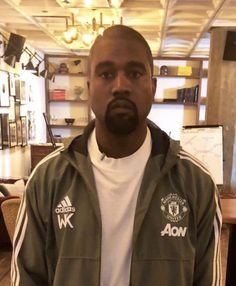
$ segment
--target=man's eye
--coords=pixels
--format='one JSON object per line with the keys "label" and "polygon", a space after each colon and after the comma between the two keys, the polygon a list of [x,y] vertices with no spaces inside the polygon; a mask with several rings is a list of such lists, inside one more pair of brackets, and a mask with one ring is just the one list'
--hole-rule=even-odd
{"label": "man's eye", "polygon": [[144,74],[142,72],[135,70],[134,71],[130,71],[129,74],[130,77],[136,79],[134,78],[139,78]]}
{"label": "man's eye", "polygon": [[113,73],[109,72],[103,72],[100,74],[100,78],[101,77],[104,79],[109,79],[113,78]]}

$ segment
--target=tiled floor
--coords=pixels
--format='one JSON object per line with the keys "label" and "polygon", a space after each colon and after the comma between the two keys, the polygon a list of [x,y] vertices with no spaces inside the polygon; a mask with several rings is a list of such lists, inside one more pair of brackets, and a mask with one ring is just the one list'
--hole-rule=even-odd
{"label": "tiled floor", "polygon": [[[11,251],[8,249],[0,249],[0,286],[10,286],[10,269]],[[227,225],[223,225],[222,232],[221,242],[222,260],[222,265],[223,281],[223,285],[225,285],[225,279],[226,265],[227,257],[228,243],[228,239],[229,233]]]}

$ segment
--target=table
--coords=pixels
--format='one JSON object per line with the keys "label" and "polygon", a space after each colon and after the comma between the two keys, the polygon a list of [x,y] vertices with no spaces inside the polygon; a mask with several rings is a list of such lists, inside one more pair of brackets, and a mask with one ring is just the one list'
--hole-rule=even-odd
{"label": "table", "polygon": [[228,249],[227,267],[226,274],[226,281],[225,286],[235,286],[236,284],[236,198],[235,196],[229,197],[226,196],[221,198],[221,202],[222,212],[223,223],[229,224],[230,226],[229,240]]}

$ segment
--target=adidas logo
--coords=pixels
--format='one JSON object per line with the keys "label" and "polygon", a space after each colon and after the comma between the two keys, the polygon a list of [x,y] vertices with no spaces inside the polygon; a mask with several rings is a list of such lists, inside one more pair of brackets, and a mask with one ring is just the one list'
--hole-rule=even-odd
{"label": "adidas logo", "polygon": [[72,206],[72,205],[68,196],[66,196],[60,203],[55,210],[56,213],[64,213],[75,212],[75,208],[73,207]]}
{"label": "adidas logo", "polygon": [[68,226],[71,228],[73,228],[73,226],[70,220],[73,215],[74,215],[75,211],[75,207],[73,207],[70,200],[68,196],[66,196],[57,206],[57,207],[55,210],[56,214],[57,212],[58,223],[59,229],[65,228]]}

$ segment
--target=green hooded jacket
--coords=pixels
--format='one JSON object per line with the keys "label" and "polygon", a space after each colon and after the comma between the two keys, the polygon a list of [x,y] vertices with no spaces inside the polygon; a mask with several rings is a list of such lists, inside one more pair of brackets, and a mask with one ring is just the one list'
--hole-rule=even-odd
{"label": "green hooded jacket", "polygon": [[[145,171],[138,197],[135,215],[133,234],[131,268],[129,285],[136,286],[221,286],[220,243],[221,215],[217,189],[209,173],[201,163],[183,150],[178,143],[169,138],[166,134],[153,124],[148,122],[152,138],[152,150]],[[41,161],[32,173],[28,181],[25,194],[21,204],[16,227],[14,242],[12,266],[12,286],[100,286],[100,269],[102,225],[97,193],[90,159],[87,148],[87,141],[94,126],[93,121],[86,129],[83,135],[78,136],[65,146],[56,150]],[[109,286],[129,286],[127,285],[105,285]]]}

